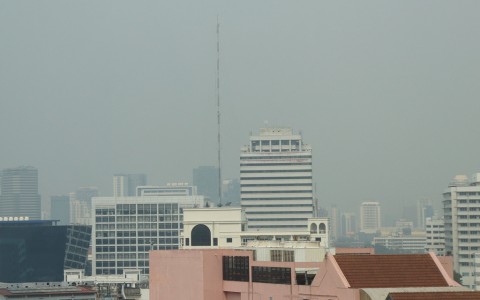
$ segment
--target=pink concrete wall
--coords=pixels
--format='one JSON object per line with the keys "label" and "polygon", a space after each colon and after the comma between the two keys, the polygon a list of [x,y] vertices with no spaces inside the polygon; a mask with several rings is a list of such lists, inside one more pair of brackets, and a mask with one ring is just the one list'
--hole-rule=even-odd
{"label": "pink concrete wall", "polygon": [[[278,299],[340,299],[359,300],[359,289],[349,289],[342,277],[341,272],[333,259],[330,255],[324,262],[297,263],[289,262],[263,262],[253,261],[252,252],[232,250],[214,249],[210,250],[188,250],[150,251],[150,300],[172,299],[215,300],[263,300],[271,298]],[[250,266],[260,266],[287,267],[292,269],[292,283],[295,283],[295,268],[318,268],[319,270],[311,286],[286,285],[262,283],[251,283],[251,273],[249,282],[223,281],[222,260],[223,255],[230,256],[250,256]]]}
{"label": "pink concrete wall", "polygon": [[150,251],[150,300],[159,300],[164,299],[168,300],[175,299],[194,299],[203,300],[203,287],[203,256],[202,252],[170,251]]}

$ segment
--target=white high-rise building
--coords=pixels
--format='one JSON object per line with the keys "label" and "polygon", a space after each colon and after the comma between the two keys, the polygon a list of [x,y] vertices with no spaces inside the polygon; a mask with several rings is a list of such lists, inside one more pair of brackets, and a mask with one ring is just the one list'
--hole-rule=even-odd
{"label": "white high-rise building", "polygon": [[461,175],[456,176],[454,180],[444,192],[443,197],[445,232],[445,250],[447,255],[453,255],[454,265],[454,270],[462,275],[462,284],[471,288],[480,289],[480,186],[480,173],[476,173],[470,182],[467,176]]}
{"label": "white high-rise building", "polygon": [[308,225],[308,219],[314,216],[312,168],[312,154],[311,147],[303,143],[301,134],[294,134],[291,128],[261,128],[259,135],[250,135],[250,143],[241,149],[240,162],[241,204],[246,214],[248,230],[253,231],[288,231],[305,230]]}
{"label": "white high-rise building", "polygon": [[381,226],[381,215],[380,204],[377,202],[362,202],[360,209],[360,231],[364,233],[369,233],[369,234],[377,232]]}

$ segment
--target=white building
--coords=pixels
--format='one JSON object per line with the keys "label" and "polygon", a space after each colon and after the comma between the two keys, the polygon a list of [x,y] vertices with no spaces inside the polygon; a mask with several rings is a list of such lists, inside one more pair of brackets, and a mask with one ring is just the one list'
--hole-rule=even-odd
{"label": "white building", "polygon": [[465,175],[457,175],[454,180],[444,192],[443,197],[445,232],[445,250],[447,255],[453,255],[454,263],[454,270],[462,275],[462,281],[465,286],[478,289],[480,288],[480,264],[477,263],[476,257],[480,258],[480,173],[476,173],[472,178],[471,183]]}
{"label": "white building", "polygon": [[178,249],[180,232],[182,230],[183,208],[204,207],[203,196],[193,195],[195,196],[149,196],[127,197],[97,197],[93,199],[93,205],[94,225],[92,231],[92,275],[107,275],[122,274],[124,269],[137,268],[141,270],[143,274],[149,274],[148,251],[155,249]]}
{"label": "white building", "polygon": [[328,222],[328,218],[312,218],[305,221],[306,225],[304,231],[261,231],[257,232],[249,231],[244,231],[245,217],[241,208],[229,207],[223,207],[219,208],[184,209],[184,226],[181,235],[182,242],[180,248],[185,249],[214,248],[222,249],[229,248],[240,248],[255,245],[264,241],[272,242],[273,247],[288,247],[294,242],[315,242],[317,246],[327,249],[329,244]]}
{"label": "white building", "polygon": [[260,135],[250,136],[250,143],[241,149],[240,162],[241,204],[246,214],[248,230],[253,231],[301,231],[307,229],[307,219],[312,218],[314,214],[312,168],[312,154],[311,147],[303,143],[301,134],[294,134],[291,128],[260,128]]}
{"label": "white building", "polygon": [[381,215],[380,204],[377,202],[362,202],[360,209],[360,231],[362,232],[371,234],[376,232],[380,229],[381,225]]}
{"label": "white building", "polygon": [[426,241],[426,237],[423,232],[419,235],[404,235],[390,236],[374,237],[373,244],[376,245],[380,245],[388,249],[393,251],[398,254],[402,254],[425,253]]}
{"label": "white building", "polygon": [[426,219],[425,223],[426,231],[426,252],[434,252],[438,256],[445,256],[445,235],[444,220],[440,218],[431,217]]}

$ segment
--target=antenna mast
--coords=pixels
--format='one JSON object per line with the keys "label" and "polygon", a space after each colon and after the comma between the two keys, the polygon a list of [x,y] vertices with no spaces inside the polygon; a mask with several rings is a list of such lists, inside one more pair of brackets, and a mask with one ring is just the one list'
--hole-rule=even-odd
{"label": "antenna mast", "polygon": [[218,206],[222,206],[222,188],[221,165],[221,128],[220,123],[221,125],[220,102],[220,43],[219,41],[220,27],[218,15],[217,16],[217,90],[216,88],[217,96],[217,138],[218,146],[217,144],[218,150],[217,148],[218,154],[218,192],[219,202]]}

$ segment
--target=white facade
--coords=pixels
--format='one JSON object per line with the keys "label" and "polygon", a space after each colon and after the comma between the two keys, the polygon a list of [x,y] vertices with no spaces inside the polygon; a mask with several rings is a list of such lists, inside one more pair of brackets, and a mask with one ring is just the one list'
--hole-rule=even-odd
{"label": "white facade", "polygon": [[447,188],[443,194],[444,215],[445,229],[445,250],[447,255],[453,255],[454,265],[455,271],[461,274],[463,284],[472,288],[480,289],[480,265],[476,261],[476,257],[480,257],[480,173],[476,173],[473,177],[470,183],[467,177],[462,175],[456,176],[454,182]]}
{"label": "white facade", "polygon": [[362,202],[360,209],[360,231],[366,233],[374,233],[381,228],[381,215],[380,204],[377,202]]}
{"label": "white facade", "polygon": [[398,253],[425,253],[426,241],[426,236],[424,235],[393,236],[379,237],[374,237],[373,244],[376,245],[381,245],[390,250],[396,251]]}
{"label": "white facade", "polygon": [[301,135],[293,133],[291,128],[262,128],[259,135],[251,136],[249,145],[245,146],[241,149],[240,162],[241,205],[245,212],[249,231],[299,231],[306,230],[307,219],[314,217],[312,166],[312,154],[311,147],[303,143]]}
{"label": "white facade", "polygon": [[[306,221],[305,231],[263,231],[255,232],[243,230],[245,223],[245,217],[241,208],[227,207],[220,208],[184,209],[184,226],[181,235],[181,249],[188,249],[211,248],[239,248],[246,247],[249,243],[263,241],[269,241],[281,243],[294,242],[314,242],[324,248],[328,248],[329,242],[329,222],[327,218],[311,218]],[[204,243],[199,239],[193,236],[199,233],[207,236]],[[196,228],[203,228],[206,230],[195,232]],[[196,239],[199,243],[194,241]]]}
{"label": "white facade", "polygon": [[142,197],[97,197],[93,199],[93,206],[92,213],[94,217],[94,224],[92,230],[92,275],[107,275],[122,274],[124,269],[139,268],[143,274],[149,274],[148,252],[153,249],[178,249],[180,233],[182,229],[183,208],[203,207],[204,203],[203,196],[150,196]]}
{"label": "white facade", "polygon": [[426,252],[434,252],[438,256],[445,256],[445,235],[444,220],[440,218],[435,218],[427,218],[425,222],[427,242],[426,240]]}

